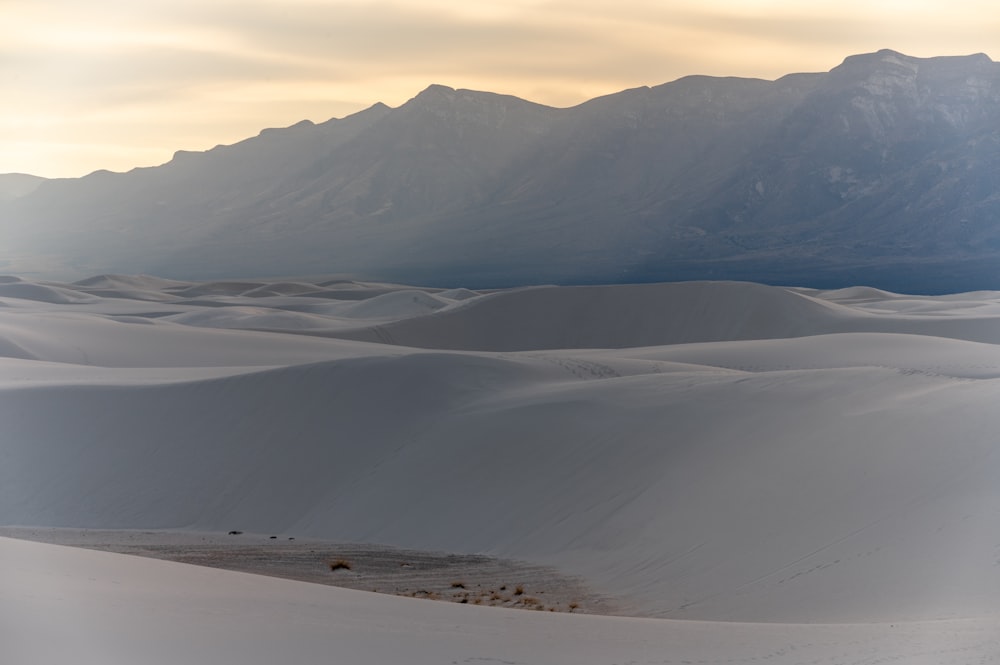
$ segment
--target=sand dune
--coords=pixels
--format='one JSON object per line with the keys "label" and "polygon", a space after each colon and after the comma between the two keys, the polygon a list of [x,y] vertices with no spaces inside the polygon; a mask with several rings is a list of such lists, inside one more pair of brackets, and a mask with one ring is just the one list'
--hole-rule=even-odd
{"label": "sand dune", "polygon": [[52,304],[65,304],[95,302],[95,298],[84,293],[65,288],[24,282],[14,282],[0,285],[0,297],[7,297],[28,300],[35,300]]}
{"label": "sand dune", "polygon": [[[249,529],[452,551],[487,552],[550,563],[593,579],[602,589],[634,597],[648,615],[708,619],[791,621],[901,620],[975,616],[995,610],[1000,584],[994,575],[998,542],[992,525],[1000,505],[994,490],[997,386],[876,368],[775,371],[746,374],[692,371],[601,377],[592,358],[493,359],[453,354],[416,354],[340,361],[132,389],[79,385],[6,391],[0,408],[13,464],[0,469],[1,522],[123,528]],[[66,464],[60,471],[47,469],[54,458]]]}
{"label": "sand dune", "polygon": [[633,349],[615,356],[711,366],[746,371],[764,371],[876,367],[893,368],[905,373],[935,375],[957,378],[1000,378],[1000,347],[990,344],[923,335],[913,335],[890,333],[840,333],[788,339],[688,344]]}
{"label": "sand dune", "polygon": [[569,665],[630,662],[645,663],[722,662],[737,664],[822,662],[867,665],[893,661],[924,665],[967,665],[992,661],[1000,649],[994,620],[973,620],[865,626],[730,624],[627,619],[455,605],[354,591],[99,552],[0,539],[0,581],[4,593],[0,608],[0,640],[5,660],[26,665],[70,662],[82,665],[204,663],[250,665],[289,662],[304,665],[346,662],[362,665],[506,662]]}
{"label": "sand dune", "polygon": [[615,348],[689,342],[797,336],[832,327],[837,319],[857,314],[831,303],[784,289],[747,283],[694,282],[690,283],[611,286],[537,287],[504,291],[464,301],[462,305],[437,314],[344,333],[338,336],[427,348],[506,351],[567,348]]}
{"label": "sand dune", "polygon": [[876,299],[876,289],[814,292],[735,282],[694,282],[690,283],[587,287],[539,287],[499,292],[475,298],[432,315],[337,332],[336,336],[426,348],[504,351],[569,348],[618,348],[699,342],[789,338],[840,332],[884,332],[929,335],[994,343],[1000,343],[1000,303],[996,293],[971,294],[961,297],[903,297],[892,294]]}
{"label": "sand dune", "polygon": [[[518,558],[585,577],[597,590],[627,599],[641,615],[700,621],[872,624],[966,628],[1000,616],[999,452],[1000,349],[984,341],[1000,334],[997,293],[928,298],[857,289],[823,292],[731,283],[521,289],[485,294],[354,284],[349,300],[332,297],[344,284],[230,282],[200,285],[106,276],[78,288],[184,295],[184,301],[161,302],[86,293],[82,303],[32,297],[34,290],[0,296],[0,456],[0,525],[239,530]],[[969,655],[917,656],[910,643],[888,640],[866,662],[913,656],[905,662],[980,662],[971,658],[1000,656],[1000,647],[990,643]],[[665,623],[663,631],[692,646],[698,623]],[[819,629],[798,626],[759,634],[766,641]],[[347,320],[370,324],[349,334],[369,341],[337,339]],[[702,646],[701,656],[736,653]],[[785,653],[776,662],[802,662]]]}
{"label": "sand dune", "polygon": [[11,310],[0,315],[0,353],[14,357],[32,357],[43,361],[110,367],[247,366],[265,366],[307,363],[333,358],[365,354],[366,347],[373,353],[385,353],[385,346],[333,339],[313,338],[239,330],[231,331],[182,325],[143,316],[139,314],[107,316],[69,309],[64,312]]}
{"label": "sand dune", "polygon": [[83,288],[114,289],[135,289],[141,291],[152,291],[190,286],[192,283],[176,280],[172,280],[150,275],[131,275],[106,274],[98,275],[74,282],[74,286]]}

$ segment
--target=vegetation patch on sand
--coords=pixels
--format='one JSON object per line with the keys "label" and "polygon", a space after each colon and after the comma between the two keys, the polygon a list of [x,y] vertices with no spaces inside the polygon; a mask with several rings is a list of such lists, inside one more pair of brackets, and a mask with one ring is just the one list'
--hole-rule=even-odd
{"label": "vegetation patch on sand", "polygon": [[122,553],[394,595],[467,604],[546,611],[617,615],[628,614],[619,600],[594,593],[580,578],[565,575],[552,568],[517,561],[486,556],[409,550],[377,545],[332,543],[324,541],[273,539],[267,535],[247,534],[217,534],[193,532],[0,527],[2,536]]}

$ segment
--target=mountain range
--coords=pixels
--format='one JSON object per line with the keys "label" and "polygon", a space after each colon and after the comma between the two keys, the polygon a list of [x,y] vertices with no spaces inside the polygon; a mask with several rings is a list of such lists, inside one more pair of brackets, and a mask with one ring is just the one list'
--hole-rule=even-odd
{"label": "mountain range", "polygon": [[985,55],[918,58],[886,50],[850,57],[827,73],[791,74],[774,81],[693,76],[662,85],[626,90],[561,110],[513,97],[433,85],[396,109],[380,103],[346,118],[265,130],[252,139],[202,152],[179,152],[163,166],[37,182],[19,175],[0,176],[0,271],[65,278],[105,272],[144,272],[179,278],[332,274],[444,286],[506,286],[539,282],[576,283],[735,279],[829,288],[862,283],[898,291],[926,292],[1000,288],[1000,275],[992,268],[1000,258],[1000,65]]}

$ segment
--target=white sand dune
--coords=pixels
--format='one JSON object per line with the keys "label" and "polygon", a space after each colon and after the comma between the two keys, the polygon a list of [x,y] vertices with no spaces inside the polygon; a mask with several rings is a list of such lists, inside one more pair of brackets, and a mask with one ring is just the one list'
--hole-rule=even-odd
{"label": "white sand dune", "polygon": [[[327,331],[336,329],[337,321],[329,316],[300,312],[295,312],[266,307],[235,306],[203,308],[163,317],[163,320],[186,325],[210,328],[224,328],[250,330],[303,331]],[[340,325],[352,325],[355,321],[351,321]]]}
{"label": "white sand dune", "polygon": [[249,290],[242,293],[243,296],[250,297],[282,296],[286,295],[300,295],[307,294],[322,290],[315,285],[299,282],[272,282]]}
{"label": "white sand dune", "polygon": [[438,295],[430,294],[417,290],[402,290],[384,294],[352,304],[338,315],[356,318],[397,320],[436,311],[453,304],[455,301]]}
{"label": "white sand dune", "polygon": [[875,368],[776,371],[751,374],[679,371],[612,378],[611,365],[568,356],[502,359],[431,353],[354,359],[126,390],[104,384],[5,390],[0,408],[11,464],[0,470],[0,523],[126,528],[167,527],[290,533],[440,550],[488,552],[551,563],[594,580],[603,590],[626,594],[647,614],[704,619],[791,621],[902,620],[976,616],[996,610],[1000,581],[994,574],[999,540],[993,527],[1000,500],[992,486],[1000,471],[993,434],[1000,425],[992,407],[1000,386]]}
{"label": "white sand dune", "polygon": [[618,348],[671,344],[758,339],[779,339],[840,332],[885,332],[930,335],[1000,344],[1000,299],[997,294],[970,294],[960,297],[903,298],[893,294],[873,301],[875,290],[863,291],[871,297],[857,298],[858,290],[823,293],[735,282],[693,282],[689,283],[577,287],[539,287],[506,291],[478,297],[432,315],[334,333],[341,337],[427,348],[505,351],[570,348]]}
{"label": "white sand dune", "polygon": [[189,298],[210,295],[235,296],[265,288],[269,283],[258,281],[213,281],[207,282],[194,283],[169,289],[171,293],[179,297]]}
{"label": "white sand dune", "polygon": [[[640,348],[614,354],[631,358],[677,362],[747,371],[763,371],[847,368],[852,367],[880,367],[897,369],[903,372],[945,376],[956,378],[1000,378],[1000,346],[968,341],[922,335],[910,335],[890,333],[840,333],[788,339],[688,344]],[[593,352],[599,356],[606,352]]]}
{"label": "white sand dune", "polygon": [[568,348],[615,348],[688,342],[799,336],[832,326],[836,319],[858,315],[838,305],[788,290],[754,284],[730,282],[696,282],[677,284],[651,284],[616,286],[536,287],[503,291],[464,301],[462,305],[428,316],[340,334],[362,340],[383,341],[426,348],[507,351]]}
{"label": "white sand dune", "polygon": [[[583,634],[643,635],[647,625],[680,642],[676,653],[622,651],[606,661],[682,662],[681,651],[708,663],[758,657],[780,662],[977,662],[1000,657],[998,644],[969,637],[1000,619],[1000,439],[1000,347],[984,342],[1000,334],[997,293],[925,298],[858,289],[826,293],[734,283],[521,289],[484,295],[356,285],[343,301],[297,286],[238,283],[183,284],[97,280],[92,288],[198,294],[212,304],[151,302],[104,296],[79,304],[6,296],[0,316],[0,524],[151,529],[242,530],[460,552],[484,552],[542,563],[585,577],[597,590],[624,598],[637,613],[687,622],[564,624]],[[572,659],[576,645],[551,657],[529,648],[478,654],[520,662],[605,662],[599,657]],[[362,337],[379,343],[330,338],[344,321],[337,307],[371,323]],[[364,598],[350,603],[385,603],[386,621],[410,635],[409,605]],[[842,627],[745,627],[699,622],[838,623]],[[914,636],[925,634],[970,651],[935,650]],[[338,591],[309,603],[334,616]],[[272,332],[221,328],[228,321],[237,327],[272,327]],[[814,643],[825,630],[835,631],[824,648]],[[545,623],[555,641],[572,639]]]}
{"label": "white sand dune", "polygon": [[0,354],[21,358],[30,357],[45,361],[111,367],[264,366],[306,363],[345,356],[366,355],[365,347],[372,353],[385,353],[385,346],[348,341],[236,330],[232,331],[188,326],[137,316],[108,317],[68,308],[65,312],[46,311],[27,312],[22,309],[0,312]]}
{"label": "white sand dune", "polygon": [[115,289],[133,289],[141,291],[154,291],[173,288],[181,288],[192,285],[191,283],[177,280],[172,280],[150,275],[131,275],[106,274],[95,276],[74,282],[73,285],[80,288]]}
{"label": "white sand dune", "polygon": [[66,304],[96,302],[96,298],[87,294],[66,288],[25,282],[14,282],[0,285],[0,297],[5,297],[29,300],[35,300],[52,304]]}
{"label": "white sand dune", "polygon": [[390,322],[423,315],[455,305],[456,301],[416,290],[402,290],[379,294],[367,299],[334,302],[326,299],[317,299],[315,291],[304,292],[301,298],[289,298],[256,290],[258,295],[242,294],[241,298],[255,297],[265,299],[252,305],[241,305],[239,299],[229,298],[225,301],[212,301],[210,305],[164,317],[164,320],[200,327],[293,332],[309,332],[315,335],[337,336],[335,331],[356,328],[359,322]]}
{"label": "white sand dune", "polygon": [[884,625],[803,625],[729,624],[612,618],[466,606],[381,595],[79,549],[0,539],[0,644],[5,662],[32,665],[47,663],[174,665],[181,662],[243,665],[352,663],[358,665],[468,663],[533,663],[547,665],[579,665],[621,663],[854,663],[868,665],[893,661],[917,665],[967,665],[992,661],[1000,649],[1000,639],[992,619]]}

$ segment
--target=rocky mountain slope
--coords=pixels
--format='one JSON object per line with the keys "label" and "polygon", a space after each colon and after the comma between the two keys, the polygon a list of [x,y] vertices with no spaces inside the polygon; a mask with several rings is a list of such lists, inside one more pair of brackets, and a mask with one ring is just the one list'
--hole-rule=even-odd
{"label": "rocky mountain slope", "polygon": [[149,272],[181,277],[345,272],[372,278],[479,286],[551,281],[567,283],[721,278],[831,286],[864,282],[896,290],[933,291],[1000,287],[1000,277],[991,269],[1000,252],[1000,67],[986,56],[915,58],[887,50],[850,57],[828,73],[790,75],[774,81],[694,76],[651,88],[628,90],[566,109],[544,107],[518,98],[433,85],[395,110],[380,104],[347,118],[316,124],[307,121],[202,153],[179,153],[165,166],[44,182],[32,193],[0,204],[2,270],[66,276],[112,271]]}

